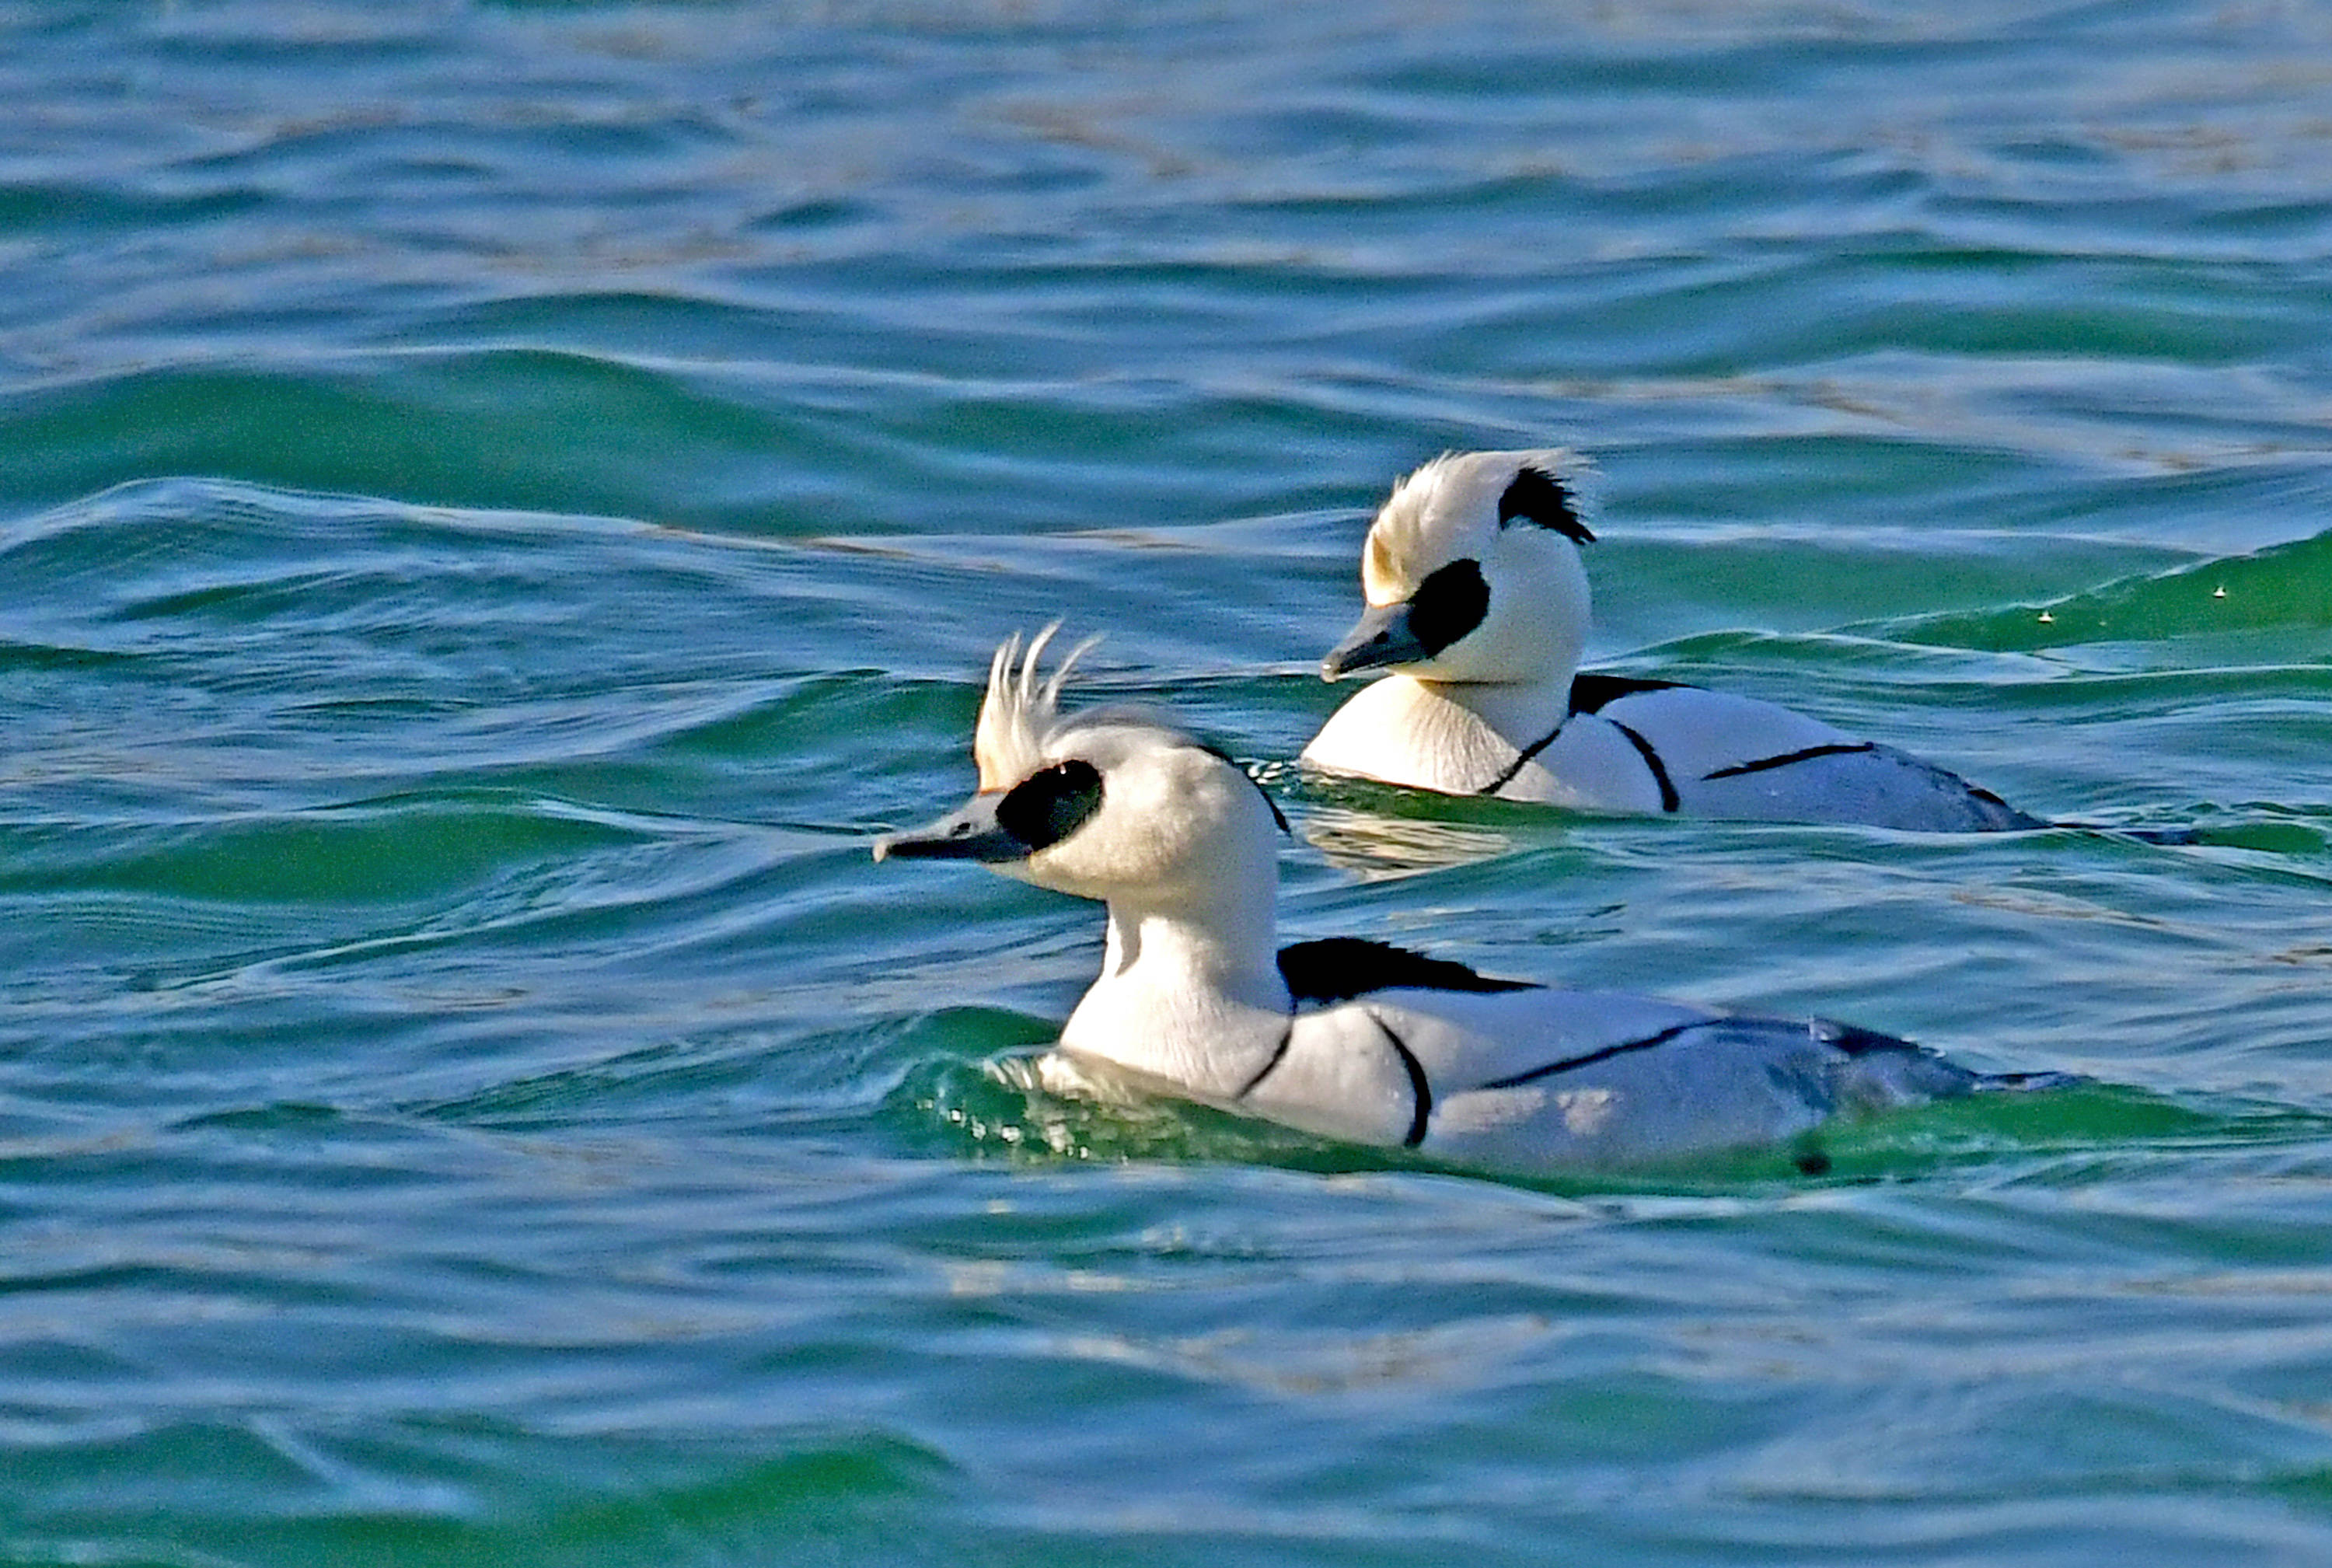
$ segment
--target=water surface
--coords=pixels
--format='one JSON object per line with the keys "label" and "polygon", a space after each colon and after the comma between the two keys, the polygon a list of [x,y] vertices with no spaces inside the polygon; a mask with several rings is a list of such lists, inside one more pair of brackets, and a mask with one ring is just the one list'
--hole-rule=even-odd
{"label": "water surface", "polygon": [[[2304,4],[1453,5],[28,4],[0,16],[0,1555],[20,1563],[2323,1563],[2332,1549],[2332,17]],[[1170,703],[1273,785],[1297,827],[1284,861],[1289,935],[1379,934],[1495,971],[1854,1018],[1991,1067],[2086,1073],[2092,1088],[1906,1114],[1850,1132],[1818,1181],[1757,1155],[1636,1179],[1499,1182],[1179,1109],[1103,1110],[1017,1090],[992,1065],[1048,1039],[1098,961],[1099,912],[962,867],[870,865],[867,837],[954,803],[989,649],[1053,617],[1107,634],[1085,693]],[[1600,458],[1596,661],[1774,697],[1930,756],[2074,828],[1981,839],[1575,817],[1303,779],[1283,766],[1340,697],[1311,672],[1351,617],[1364,518],[1395,476],[1443,447],[1555,443]]]}

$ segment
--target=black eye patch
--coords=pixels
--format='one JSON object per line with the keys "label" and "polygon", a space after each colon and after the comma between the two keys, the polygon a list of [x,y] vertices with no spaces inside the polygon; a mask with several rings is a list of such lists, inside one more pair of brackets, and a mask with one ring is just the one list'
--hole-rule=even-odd
{"label": "black eye patch", "polygon": [[1098,770],[1086,761],[1073,759],[1042,769],[1009,790],[996,809],[996,822],[1035,854],[1070,836],[1101,808],[1104,782]]}
{"label": "black eye patch", "polygon": [[1476,559],[1463,558],[1430,572],[1409,600],[1408,626],[1410,633],[1429,655],[1437,655],[1480,626],[1489,606],[1489,588]]}
{"label": "black eye patch", "polygon": [[1498,520],[1502,529],[1518,519],[1563,534],[1581,544],[1592,542],[1595,537],[1580,518],[1571,493],[1551,475],[1540,469],[1526,466],[1520,469],[1499,499]]}

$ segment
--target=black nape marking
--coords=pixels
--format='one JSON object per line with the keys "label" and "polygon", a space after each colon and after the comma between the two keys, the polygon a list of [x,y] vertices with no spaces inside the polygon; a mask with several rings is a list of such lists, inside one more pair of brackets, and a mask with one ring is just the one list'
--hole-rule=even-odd
{"label": "black nape marking", "polygon": [[1570,693],[1569,712],[1572,714],[1599,712],[1607,704],[1625,697],[1647,692],[1679,688],[1679,683],[1594,672],[1582,672],[1575,676]]}
{"label": "black nape marking", "polygon": [[1679,809],[1680,798],[1663,761],[1649,741],[1636,730],[1616,721],[1607,721],[1634,747],[1650,772],[1658,789],[1662,811],[1673,814]]}
{"label": "black nape marking", "polygon": [[1544,470],[1524,465],[1501,495],[1498,505],[1499,526],[1507,526],[1518,519],[1560,533],[1581,544],[1592,542],[1596,537],[1580,518],[1572,496],[1566,487]]}
{"label": "black nape marking", "polygon": [[1099,810],[1103,802],[1103,779],[1098,770],[1089,762],[1073,758],[1041,770],[1013,788],[996,808],[997,823],[1034,853],[1054,846],[1080,827]]}
{"label": "black nape marking", "polygon": [[1292,836],[1292,827],[1287,818],[1269,792],[1227,751],[1210,743],[1194,741],[1192,744],[1199,750],[1229,765],[1253,784],[1262,797],[1278,828],[1285,835]]}
{"label": "black nape marking", "polygon": [[1486,615],[1491,593],[1478,563],[1470,558],[1450,562],[1428,575],[1410,599],[1407,621],[1410,632],[1429,655],[1438,654],[1477,628]]}
{"label": "black nape marking", "polygon": [[1817,1147],[1808,1147],[1792,1153],[1792,1163],[1801,1173],[1810,1176],[1820,1176],[1829,1172],[1832,1166],[1831,1158],[1826,1152]]}
{"label": "black nape marking", "polygon": [[1482,993],[1544,989],[1536,983],[1485,977],[1462,963],[1429,957],[1382,942],[1359,938],[1328,938],[1294,944],[1280,950],[1276,960],[1284,979],[1297,1002],[1334,1003],[1383,990],[1402,988]]}
{"label": "black nape marking", "polygon": [[1873,742],[1831,742],[1719,769],[1704,775],[1704,781],[1746,775],[1781,768],[1826,756],[1868,752],[1878,750]]}

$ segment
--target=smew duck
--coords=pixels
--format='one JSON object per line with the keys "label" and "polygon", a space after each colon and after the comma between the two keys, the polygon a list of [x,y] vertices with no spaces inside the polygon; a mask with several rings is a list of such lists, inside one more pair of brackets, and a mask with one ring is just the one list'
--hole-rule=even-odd
{"label": "smew duck", "polygon": [[1361,559],[1366,613],[1322,661],[1324,679],[1375,669],[1391,672],[1341,706],[1303,752],[1303,760],[1323,770],[1447,793],[1554,804],[1577,809],[1819,823],[1853,823],[1919,831],[2002,831],[2043,824],[1951,771],[1769,702],[1674,683],[1581,671],[1591,603],[1580,548],[1595,538],[1580,512],[1577,456],[1556,449],[1443,454],[1400,481],[1371,522]]}
{"label": "smew duck", "polygon": [[874,858],[971,859],[1038,886],[1105,903],[1108,921],[1101,974],[1075,1007],[1039,1073],[1046,1083],[1127,1085],[1362,1144],[1417,1149],[1458,1162],[1521,1171],[1625,1166],[1770,1144],[1790,1146],[1807,1170],[1820,1167],[1807,1137],[1831,1117],[2037,1082],[1972,1072],[1908,1042],[1842,1024],[1729,1015],[1679,1002],[1482,976],[1466,966],[1354,938],[1276,946],[1276,855],[1285,820],[1256,782],[1223,755],[1157,716],[1120,707],[1062,714],[1056,702],[1075,653],[1047,680],[1038,672],[1049,631],[1023,649],[1017,636],[996,653],[974,735],[980,789],[961,809],[924,827],[879,838]]}

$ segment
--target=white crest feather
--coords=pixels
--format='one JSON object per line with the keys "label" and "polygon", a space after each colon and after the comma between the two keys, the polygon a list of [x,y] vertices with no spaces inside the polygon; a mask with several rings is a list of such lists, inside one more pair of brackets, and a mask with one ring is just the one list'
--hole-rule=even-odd
{"label": "white crest feather", "polygon": [[1363,549],[1362,576],[1370,604],[1390,603],[1407,597],[1431,570],[1448,560],[1450,549],[1464,540],[1467,527],[1484,530],[1495,525],[1499,494],[1523,467],[1539,468],[1556,482],[1583,522],[1595,512],[1596,471],[1591,459],[1567,447],[1505,451],[1444,452],[1398,482],[1372,521]]}
{"label": "white crest feather", "polygon": [[999,645],[992,658],[988,684],[976,725],[973,751],[981,791],[1007,789],[1027,778],[1044,763],[1044,743],[1056,725],[1060,690],[1077,660],[1101,640],[1097,635],[1075,645],[1061,660],[1049,679],[1039,681],[1040,657],[1060,626],[1056,621],[1044,627],[1023,649],[1023,638],[1017,632]]}

